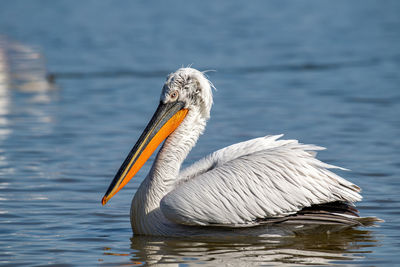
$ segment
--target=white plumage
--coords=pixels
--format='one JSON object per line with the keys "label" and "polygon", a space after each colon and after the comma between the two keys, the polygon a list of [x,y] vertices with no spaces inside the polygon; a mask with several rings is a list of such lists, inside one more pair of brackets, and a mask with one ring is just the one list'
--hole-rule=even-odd
{"label": "white plumage", "polygon": [[316,204],[338,201],[349,201],[353,202],[361,200],[361,196],[357,193],[360,189],[353,184],[341,178],[327,169],[336,167],[324,163],[314,158],[314,153],[308,152],[322,149],[320,147],[300,144],[294,140],[275,140],[280,136],[268,136],[263,138],[259,138],[227,147],[216,152],[183,171],[179,174],[185,181],[177,184],[161,201],[161,210],[168,219],[177,223],[191,225],[198,225],[221,224],[237,226],[260,224],[255,219],[270,217],[283,216],[295,213],[303,208]]}
{"label": "white plumage", "polygon": [[[158,131],[170,116],[174,122],[174,114],[179,111],[188,111],[181,123],[175,123],[174,129],[162,146],[149,173],[135,194],[131,208],[131,221],[134,234],[159,235],[168,235],[231,234],[233,229],[235,233],[245,234],[256,229],[262,229],[261,233],[274,226],[278,227],[293,223],[298,225],[327,223],[331,224],[356,225],[362,218],[358,217],[351,203],[361,200],[360,188],[329,170],[337,167],[322,162],[315,158],[316,151],[325,149],[314,145],[302,144],[295,140],[280,140],[281,135],[261,137],[229,146],[209,155],[183,170],[179,170],[182,163],[204,129],[209,116],[212,103],[212,85],[201,72],[191,68],[183,68],[168,76],[162,92],[159,108],[140,139],[128,156],[103,199],[103,205],[121,188],[121,181],[132,178],[129,172],[144,153],[142,149],[153,136],[153,131]],[[166,110],[158,112],[160,107]]]}

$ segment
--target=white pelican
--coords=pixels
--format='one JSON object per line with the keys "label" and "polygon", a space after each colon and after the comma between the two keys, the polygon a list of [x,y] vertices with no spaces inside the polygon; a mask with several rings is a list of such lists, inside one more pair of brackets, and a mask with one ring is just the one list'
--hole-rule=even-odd
{"label": "white pelican", "polygon": [[185,169],[180,171],[182,163],[204,130],[209,117],[212,104],[212,85],[202,72],[191,68],[181,68],[168,76],[162,90],[159,106],[146,128],[118,171],[102,200],[103,205],[128,183],[148,159],[162,141],[166,139],[156,158],[151,170],[138,189],[131,203],[131,223],[134,234],[173,236],[208,235],[237,233],[246,234],[258,229],[257,234],[273,228],[292,226],[296,228],[312,225],[331,225],[352,226],[362,224],[364,218],[360,218],[352,203],[361,200],[359,187],[328,170],[332,168],[340,168],[322,162],[315,158],[316,151],[324,148],[313,145],[302,144],[295,140],[278,140],[281,136],[266,136],[235,144],[214,152]]}

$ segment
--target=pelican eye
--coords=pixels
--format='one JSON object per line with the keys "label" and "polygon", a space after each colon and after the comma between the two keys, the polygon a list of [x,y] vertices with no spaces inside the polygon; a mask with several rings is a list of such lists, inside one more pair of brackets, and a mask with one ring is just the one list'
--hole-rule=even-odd
{"label": "pelican eye", "polygon": [[178,94],[178,93],[176,90],[170,93],[171,100],[172,99],[173,99],[177,98]]}

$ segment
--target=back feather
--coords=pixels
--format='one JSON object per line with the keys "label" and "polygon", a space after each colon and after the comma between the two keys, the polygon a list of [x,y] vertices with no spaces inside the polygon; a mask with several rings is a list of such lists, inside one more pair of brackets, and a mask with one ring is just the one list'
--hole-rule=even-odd
{"label": "back feather", "polygon": [[170,220],[180,224],[191,225],[202,225],[247,226],[260,224],[260,219],[269,218],[278,218],[294,214],[306,207],[314,205],[338,201],[353,202],[361,200],[359,187],[333,173],[329,169],[338,167],[324,163],[315,158],[316,151],[325,149],[317,146],[301,144],[294,140],[276,140],[282,135],[257,138],[221,149],[200,160],[181,172],[180,177],[174,189],[162,199],[160,208],[166,217]]}

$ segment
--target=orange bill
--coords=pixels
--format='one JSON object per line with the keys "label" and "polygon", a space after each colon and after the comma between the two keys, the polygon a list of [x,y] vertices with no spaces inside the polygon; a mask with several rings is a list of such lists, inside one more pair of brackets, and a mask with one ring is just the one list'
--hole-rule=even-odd
{"label": "orange bill", "polygon": [[170,103],[160,103],[155,113],[147,126],[137,142],[128,155],[115,176],[102,200],[102,205],[104,205],[121,189],[132,179],[160,144],[164,140],[179,126],[187,114],[188,110],[183,108],[185,103],[178,101]]}

